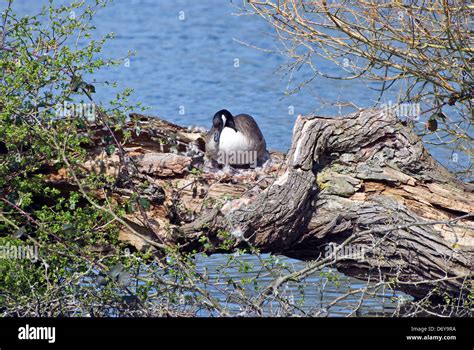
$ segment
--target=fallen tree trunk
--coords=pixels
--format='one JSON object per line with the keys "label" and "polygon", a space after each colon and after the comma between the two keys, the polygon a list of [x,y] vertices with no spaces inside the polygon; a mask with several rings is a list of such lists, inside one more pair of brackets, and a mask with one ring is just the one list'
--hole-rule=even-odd
{"label": "fallen tree trunk", "polygon": [[[203,159],[204,144],[202,133],[149,117],[134,114],[128,126],[133,135],[123,146],[129,161],[124,168],[119,153],[108,156],[100,142],[105,131],[98,129],[93,136],[94,147],[90,148],[91,160],[83,166],[92,171],[113,174],[118,180],[114,195],[120,200],[133,194],[130,184],[147,185],[142,194],[150,203],[144,212],[131,213],[126,220],[134,230],[124,229],[119,237],[139,249],[159,249],[163,243],[177,245],[184,251],[223,252],[251,245],[263,251],[304,260],[312,260],[328,256],[328,252],[343,252],[334,256],[334,266],[347,275],[366,280],[383,280],[416,297],[424,297],[436,289],[438,294],[461,295],[472,292],[474,244],[474,192],[472,187],[458,180],[429,155],[418,136],[391,114],[377,110],[365,110],[341,118],[299,117],[294,125],[292,146],[288,155],[272,152],[272,166],[255,170],[230,173],[206,169]],[[52,173],[50,180],[53,184],[68,183],[69,179]],[[224,233],[230,233],[236,242],[224,249],[221,244],[230,237]],[[214,246],[203,245],[203,238]]]}

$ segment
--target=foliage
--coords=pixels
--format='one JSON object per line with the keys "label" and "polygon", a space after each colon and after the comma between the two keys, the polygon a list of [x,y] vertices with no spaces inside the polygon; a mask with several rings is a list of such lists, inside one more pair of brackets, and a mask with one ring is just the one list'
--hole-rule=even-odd
{"label": "foliage", "polygon": [[[2,15],[0,49],[0,136],[2,152],[0,159],[0,238],[3,248],[8,243],[37,249],[34,263],[29,259],[0,259],[0,270],[4,282],[0,287],[0,306],[9,313],[20,312],[35,300],[46,299],[51,302],[70,297],[79,298],[86,304],[103,297],[112,301],[125,292],[117,283],[108,284],[97,293],[80,281],[89,274],[103,274],[120,259],[120,245],[117,239],[118,226],[112,214],[116,209],[111,203],[108,210],[104,210],[98,198],[90,194],[111,185],[111,178],[90,176],[80,167],[86,156],[84,145],[89,144],[88,130],[90,123],[96,119],[114,129],[119,129],[125,120],[127,111],[136,107],[126,105],[130,90],[119,93],[107,109],[95,103],[93,97],[98,83],[84,80],[102,67],[120,64],[123,60],[105,60],[98,55],[110,34],[99,40],[90,39],[94,26],[90,23],[97,9],[106,6],[106,1],[98,1],[89,6],[82,2],[75,2],[68,6],[45,6],[39,14],[18,18],[13,11],[11,0]],[[87,192],[79,190],[67,193],[49,182],[47,174],[43,171],[46,165],[65,170],[81,181]],[[42,305],[41,314],[55,314],[64,312]],[[104,148],[111,147],[111,140],[104,140]],[[99,247],[106,252],[97,253]]]}

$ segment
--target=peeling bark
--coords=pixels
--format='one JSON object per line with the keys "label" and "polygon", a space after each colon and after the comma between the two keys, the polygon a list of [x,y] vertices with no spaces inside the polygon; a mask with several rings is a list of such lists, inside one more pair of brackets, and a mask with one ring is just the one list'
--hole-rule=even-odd
{"label": "peeling bark", "polygon": [[[123,145],[131,160],[128,166],[132,181],[139,184],[145,179],[150,183],[143,195],[150,198],[152,204],[147,213],[155,233],[150,232],[150,227],[138,213],[129,215],[128,220],[139,228],[141,234],[150,239],[180,245],[184,251],[203,250],[200,238],[205,235],[216,246],[224,240],[219,234],[226,230],[236,237],[236,244],[228,250],[247,246],[246,241],[264,251],[304,260],[312,260],[325,255],[330,244],[339,244],[349,237],[354,237],[350,245],[364,251],[364,259],[348,255],[338,258],[334,265],[347,275],[362,279],[391,281],[398,288],[416,297],[424,297],[434,288],[452,295],[467,294],[472,288],[474,245],[474,189],[457,179],[430,156],[420,138],[394,116],[379,110],[365,110],[341,118],[299,117],[294,125],[292,146],[288,155],[272,152],[273,164],[269,167],[232,174],[208,171],[203,165],[203,134],[154,118],[134,114],[127,128],[134,130],[140,125],[140,133],[132,132],[132,139]],[[106,156],[100,145],[101,129],[94,135],[96,146],[90,149],[91,159],[84,166],[91,171],[113,174],[120,178],[119,155]],[[124,230],[119,237],[139,249],[154,248],[134,233]],[[126,182],[115,193],[119,200],[128,194]],[[58,174],[51,174],[51,181],[57,181]]]}

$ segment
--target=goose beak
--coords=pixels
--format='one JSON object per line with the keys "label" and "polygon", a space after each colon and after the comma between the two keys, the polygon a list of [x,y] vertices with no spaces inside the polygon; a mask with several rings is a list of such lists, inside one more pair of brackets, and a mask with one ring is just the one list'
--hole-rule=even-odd
{"label": "goose beak", "polygon": [[219,142],[220,134],[220,132],[216,131],[214,134],[214,140],[217,144]]}

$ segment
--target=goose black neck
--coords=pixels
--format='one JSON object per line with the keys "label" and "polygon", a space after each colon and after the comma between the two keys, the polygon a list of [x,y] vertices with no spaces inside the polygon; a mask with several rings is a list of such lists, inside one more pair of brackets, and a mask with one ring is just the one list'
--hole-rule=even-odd
{"label": "goose black neck", "polygon": [[216,128],[221,129],[225,127],[227,127],[231,128],[235,130],[235,123],[233,115],[228,111],[228,110],[224,109],[219,111],[215,114],[213,119],[213,123]]}

